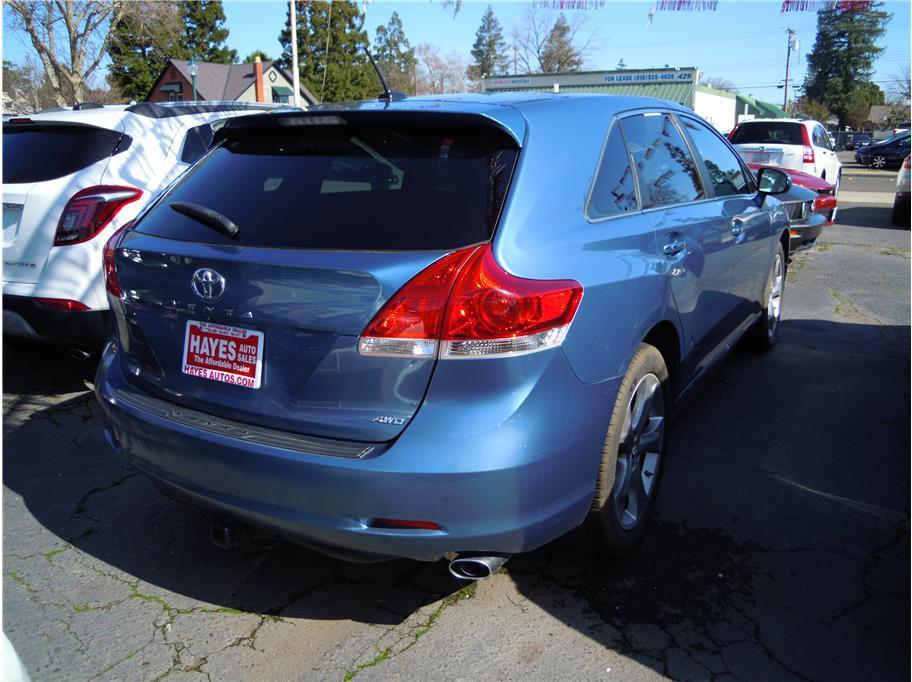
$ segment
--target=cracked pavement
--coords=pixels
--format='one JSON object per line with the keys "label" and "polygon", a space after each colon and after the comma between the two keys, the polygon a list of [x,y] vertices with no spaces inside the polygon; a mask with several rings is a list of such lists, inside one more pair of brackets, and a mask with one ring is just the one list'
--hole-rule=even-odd
{"label": "cracked pavement", "polygon": [[[471,586],[448,577],[445,563],[348,564],[286,542],[261,550],[221,550],[208,543],[209,515],[169,500],[109,451],[91,389],[93,367],[44,348],[9,342],[4,345],[3,627],[34,680],[409,679],[646,679],[909,680],[910,603],[909,484],[910,478],[909,231],[889,227],[889,207],[873,201],[840,206],[841,223],[827,230],[818,247],[797,255],[789,272],[781,344],[767,357],[736,351],[677,420],[654,524],[642,546],[623,561],[593,564],[567,539],[514,559],[494,578]],[[854,174],[847,167],[843,186],[873,195],[889,191],[891,178]]]}

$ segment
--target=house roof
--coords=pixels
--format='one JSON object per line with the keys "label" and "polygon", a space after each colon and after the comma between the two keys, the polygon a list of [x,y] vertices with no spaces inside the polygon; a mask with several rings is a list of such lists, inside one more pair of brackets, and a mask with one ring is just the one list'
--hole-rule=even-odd
{"label": "house roof", "polygon": [[[205,62],[199,62],[196,83],[197,92],[202,99],[216,101],[236,100],[245,91],[254,84],[254,63],[238,64],[224,64]],[[192,81],[188,60],[171,59],[166,69],[173,65],[187,81]],[[304,87],[300,85],[300,93],[306,104],[315,104],[318,100]],[[274,66],[291,83],[291,77],[273,61],[267,61],[262,63],[264,73]]]}

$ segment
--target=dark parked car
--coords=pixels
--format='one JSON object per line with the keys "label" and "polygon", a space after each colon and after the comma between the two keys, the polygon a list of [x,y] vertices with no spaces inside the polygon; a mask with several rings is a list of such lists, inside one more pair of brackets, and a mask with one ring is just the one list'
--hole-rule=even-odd
{"label": "dark parked car", "polygon": [[[789,169],[778,168],[788,174],[792,182],[791,189],[777,196],[786,208],[790,225],[790,251],[813,246],[825,226],[835,221],[837,210],[836,188],[831,184],[813,175]],[[750,164],[749,167],[756,173],[765,166]]]}
{"label": "dark parked car", "polygon": [[[618,556],[642,538],[659,489],[672,414],[743,337],[760,349],[772,348],[779,328],[789,240],[786,212],[775,196],[791,187],[787,174],[764,168],[756,179],[726,140],[688,108],[655,99],[597,95],[563,96],[538,94],[412,98],[232,119],[216,132],[213,149],[106,245],[103,263],[116,334],[103,352],[96,383],[111,446],[170,495],[340,556],[370,561],[399,556],[432,561],[454,551],[451,571],[462,578],[485,578],[513,553],[530,551],[576,528],[594,550]],[[216,533],[224,545],[233,537],[228,524]]]}
{"label": "dark parked car", "polygon": [[845,150],[850,151],[857,150],[872,143],[872,137],[868,134],[855,134],[848,139],[844,146]]}
{"label": "dark parked car", "polygon": [[900,166],[905,158],[910,154],[910,132],[905,131],[880,142],[873,143],[857,151],[855,155],[856,162],[864,166],[869,166],[876,169],[881,169]]}

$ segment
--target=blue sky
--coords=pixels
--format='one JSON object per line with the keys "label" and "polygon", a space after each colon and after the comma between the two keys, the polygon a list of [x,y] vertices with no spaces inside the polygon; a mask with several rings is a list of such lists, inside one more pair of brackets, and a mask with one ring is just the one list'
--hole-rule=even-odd
{"label": "blue sky", "polygon": [[[708,76],[722,77],[735,83],[742,92],[775,102],[782,98],[782,90],[775,87],[785,76],[786,27],[797,29],[800,42],[800,54],[792,56],[792,78],[799,86],[805,74],[806,54],[813,46],[816,29],[816,13],[807,12],[780,14],[781,0],[719,0],[717,11],[687,12],[656,12],[652,25],[647,28],[647,17],[652,2],[608,2],[604,8],[585,11],[568,10],[567,17],[583,14],[595,37],[585,68],[592,70],[613,69],[621,57],[630,69],[658,66],[695,66]],[[455,19],[443,9],[442,0],[375,0],[363,5],[366,15],[365,25],[372,39],[377,26],[386,23],[394,10],[399,13],[411,44],[431,43],[445,53],[456,50],[467,60],[486,2],[467,1]],[[227,0],[224,5],[230,34],[228,42],[242,57],[257,48],[275,57],[281,52],[277,36],[283,27],[289,3],[275,0]],[[886,90],[892,77],[910,60],[910,2],[885,2],[883,8],[894,15],[880,44],[886,49],[875,65],[875,80]],[[531,2],[493,1],[494,10],[508,37],[512,26],[518,25]],[[3,49],[4,58],[19,62],[26,49],[7,31]]]}

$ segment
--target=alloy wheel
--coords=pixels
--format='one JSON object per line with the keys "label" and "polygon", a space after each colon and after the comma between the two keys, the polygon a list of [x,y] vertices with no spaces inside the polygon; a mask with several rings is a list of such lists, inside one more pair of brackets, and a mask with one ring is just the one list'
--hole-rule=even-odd
{"label": "alloy wheel", "polygon": [[877,155],[872,158],[871,166],[876,169],[881,169],[885,168],[887,160],[885,156]]}
{"label": "alloy wheel", "polygon": [[781,307],[784,277],[783,268],[783,260],[781,254],[777,252],[770,276],[771,281],[767,304],[767,333],[769,338],[773,339],[781,317]]}
{"label": "alloy wheel", "polygon": [[640,380],[633,391],[626,410],[618,451],[613,495],[616,518],[622,529],[630,531],[645,517],[649,501],[654,491],[663,447],[665,427],[665,413],[664,396],[660,380],[655,374],[649,373]]}

